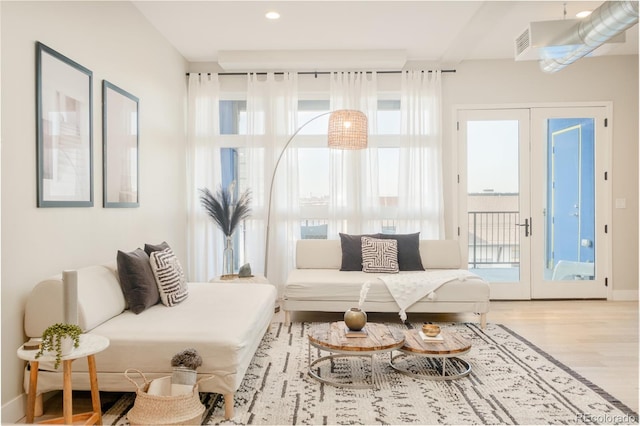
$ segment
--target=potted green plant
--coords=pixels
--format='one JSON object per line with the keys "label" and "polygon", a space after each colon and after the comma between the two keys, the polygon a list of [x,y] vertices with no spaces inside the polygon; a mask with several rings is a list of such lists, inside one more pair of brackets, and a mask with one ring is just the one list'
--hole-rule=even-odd
{"label": "potted green plant", "polygon": [[70,324],[56,323],[45,329],[42,335],[42,341],[40,349],[36,355],[36,359],[43,355],[47,351],[54,352],[56,357],[54,368],[58,368],[62,356],[68,354],[63,349],[63,340],[68,339],[72,342],[72,347],[69,352],[74,348],[78,348],[79,346],[80,335],[82,334],[82,330],[78,325]]}
{"label": "potted green plant", "polygon": [[226,240],[223,258],[223,275],[229,275],[233,273],[233,257],[232,236],[240,222],[248,217],[251,211],[250,205],[251,199],[250,191],[246,190],[238,197],[234,197],[235,189],[235,184],[233,183],[227,188],[219,187],[214,195],[207,187],[200,189],[200,200],[207,213],[220,228],[225,236]]}

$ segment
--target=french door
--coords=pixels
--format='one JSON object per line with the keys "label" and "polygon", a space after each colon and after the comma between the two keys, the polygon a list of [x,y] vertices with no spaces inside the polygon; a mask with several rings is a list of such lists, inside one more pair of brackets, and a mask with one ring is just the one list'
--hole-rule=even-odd
{"label": "french door", "polygon": [[609,249],[606,223],[608,216],[609,197],[607,176],[609,133],[605,123],[607,107],[564,107],[560,108],[477,109],[458,109],[459,219],[459,237],[464,247],[468,247],[469,269],[490,282],[492,299],[572,298],[606,298]]}
{"label": "french door", "polygon": [[463,247],[468,247],[469,270],[481,276],[491,283],[491,298],[514,299],[530,299],[531,276],[530,267],[531,243],[530,200],[529,109],[505,109],[501,110],[462,110],[458,112],[459,204],[459,237]]}

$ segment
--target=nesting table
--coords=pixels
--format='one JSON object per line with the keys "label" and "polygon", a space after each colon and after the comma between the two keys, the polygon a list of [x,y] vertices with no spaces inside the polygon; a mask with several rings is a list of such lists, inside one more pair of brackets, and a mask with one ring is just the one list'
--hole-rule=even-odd
{"label": "nesting table", "polygon": [[[365,328],[368,337],[346,337],[346,327],[343,321],[317,325],[311,327],[308,334],[308,374],[313,378],[323,383],[346,388],[376,388],[374,355],[393,351],[402,347],[406,341],[403,331],[392,327],[386,324],[374,323],[366,323]],[[370,359],[371,375],[369,383],[343,383],[332,378],[324,377],[313,368],[320,363],[338,357],[361,357]],[[331,353],[311,361],[311,346]]]}
{"label": "nesting table", "polygon": [[467,353],[471,350],[471,343],[453,331],[442,329],[440,334],[444,337],[442,342],[424,342],[416,329],[405,331],[405,344],[398,350],[402,353],[396,356],[391,355],[390,364],[394,369],[404,374],[417,378],[429,380],[451,380],[460,378],[469,374],[471,370],[471,364],[458,357]]}
{"label": "nesting table", "polygon": [[[109,346],[109,338],[92,334],[81,334],[80,339],[80,345],[69,354],[62,357],[61,361],[63,368],[63,417],[43,422],[50,424],[65,424],[69,425],[81,421],[86,425],[102,424],[102,417],[100,399],[96,371],[95,354],[101,352]],[[72,370],[71,365],[74,360],[87,357],[91,391],[92,407],[92,412],[73,415],[72,404]],[[16,351],[19,358],[28,361],[30,365],[30,376],[27,402],[26,423],[33,423],[37,390],[38,370],[40,362],[55,362],[55,354],[44,354],[38,358],[35,357],[39,350],[26,350],[22,346]]]}

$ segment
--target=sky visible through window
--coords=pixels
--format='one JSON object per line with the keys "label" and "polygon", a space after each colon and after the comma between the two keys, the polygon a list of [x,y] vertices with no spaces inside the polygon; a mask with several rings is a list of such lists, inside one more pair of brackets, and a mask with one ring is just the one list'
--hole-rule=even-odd
{"label": "sky visible through window", "polygon": [[467,151],[468,193],[518,193],[519,180],[518,125],[517,120],[504,120],[502,121],[469,121],[467,127]]}

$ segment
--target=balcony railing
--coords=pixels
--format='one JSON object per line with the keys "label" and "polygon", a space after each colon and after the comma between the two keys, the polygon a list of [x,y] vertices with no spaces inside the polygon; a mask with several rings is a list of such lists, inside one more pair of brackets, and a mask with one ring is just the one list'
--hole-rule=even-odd
{"label": "balcony railing", "polygon": [[328,226],[326,220],[318,219],[303,219],[301,222],[301,239],[327,239]]}
{"label": "balcony railing", "polygon": [[519,213],[515,211],[494,211],[490,212],[482,211],[469,211],[468,216],[469,241],[468,256],[469,268],[486,267],[506,265],[519,266],[519,226]]}

